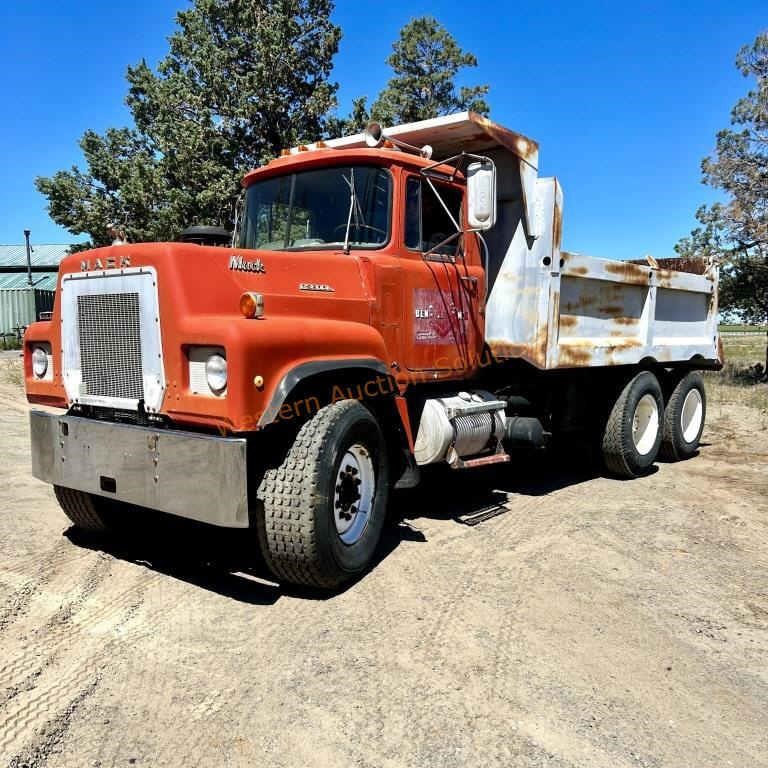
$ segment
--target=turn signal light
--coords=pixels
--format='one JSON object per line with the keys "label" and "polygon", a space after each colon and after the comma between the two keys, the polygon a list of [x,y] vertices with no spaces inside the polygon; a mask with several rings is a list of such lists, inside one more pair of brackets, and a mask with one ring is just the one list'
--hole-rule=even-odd
{"label": "turn signal light", "polygon": [[247,318],[262,318],[264,311],[264,300],[262,294],[253,292],[244,292],[240,299],[240,310],[243,316]]}

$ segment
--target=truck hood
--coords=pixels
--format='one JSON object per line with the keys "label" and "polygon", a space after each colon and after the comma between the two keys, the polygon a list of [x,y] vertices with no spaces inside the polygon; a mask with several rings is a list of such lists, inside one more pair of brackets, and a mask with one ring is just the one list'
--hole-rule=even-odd
{"label": "truck hood", "polygon": [[240,296],[247,291],[261,293],[265,298],[265,316],[333,317],[340,320],[368,323],[370,316],[370,302],[356,255],[335,251],[277,252],[210,247],[184,243],[140,243],[100,248],[71,255],[62,262],[61,273],[152,267],[157,273],[161,307],[172,305],[174,315],[238,315]]}

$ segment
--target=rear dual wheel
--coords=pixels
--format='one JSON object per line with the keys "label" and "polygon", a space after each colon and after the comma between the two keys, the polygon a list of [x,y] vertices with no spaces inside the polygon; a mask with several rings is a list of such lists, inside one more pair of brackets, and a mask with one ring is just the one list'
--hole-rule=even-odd
{"label": "rear dual wheel", "polygon": [[656,376],[647,370],[635,376],[623,389],[611,410],[602,435],[602,452],[606,467],[612,474],[627,478],[637,477],[645,473],[656,459],[661,445],[664,408],[662,391]]}
{"label": "rear dual wheel", "polygon": [[650,371],[642,371],[626,384],[613,406],[606,423],[602,438],[602,451],[606,467],[614,475],[629,478],[637,477],[645,473],[660,455],[667,460],[676,461],[692,457],[697,451],[704,425],[706,410],[706,399],[703,378],[699,372],[691,371],[679,379],[665,402],[658,379]]}
{"label": "rear dual wheel", "polygon": [[704,425],[706,413],[706,396],[703,377],[698,371],[692,371],[679,380],[668,398],[664,416],[661,456],[670,461],[677,461],[689,458],[697,452]]}

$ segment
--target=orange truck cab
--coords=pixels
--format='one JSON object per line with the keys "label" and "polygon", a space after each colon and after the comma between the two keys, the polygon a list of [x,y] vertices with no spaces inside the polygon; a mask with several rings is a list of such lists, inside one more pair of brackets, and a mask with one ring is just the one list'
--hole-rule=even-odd
{"label": "orange truck cab", "polygon": [[706,266],[682,272],[649,265],[605,261],[561,252],[562,194],[557,180],[537,178],[538,144],[470,112],[384,130],[374,124],[363,134],[295,148],[245,176],[232,247],[211,247],[192,242],[124,244],[70,255],[61,264],[53,318],[30,326],[25,337],[25,378],[28,400],[62,410],[31,413],[33,474],[53,486],[61,507],[77,526],[102,530],[136,505],[224,527],[255,527],[265,561],[279,580],[333,589],[365,571],[380,539],[391,487],[416,484],[421,466],[442,463],[461,470],[508,461],[516,445],[543,447],[551,435],[575,429],[598,429],[608,470],[627,477],[644,473],[661,450],[676,459],[694,455],[704,424],[705,394],[697,368],[717,367],[716,272]]}

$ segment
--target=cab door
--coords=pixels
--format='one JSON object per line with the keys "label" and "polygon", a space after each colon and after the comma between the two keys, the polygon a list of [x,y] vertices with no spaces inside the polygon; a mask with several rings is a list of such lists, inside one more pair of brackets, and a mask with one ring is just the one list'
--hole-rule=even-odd
{"label": "cab door", "polygon": [[404,325],[403,360],[407,369],[413,372],[424,372],[465,374],[477,366],[483,335],[480,310],[484,287],[484,273],[479,261],[474,235],[460,235],[444,245],[438,245],[457,231],[463,220],[463,189],[457,185],[431,180],[440,198],[423,176],[405,175],[403,188],[404,202],[402,275],[406,316]]}

